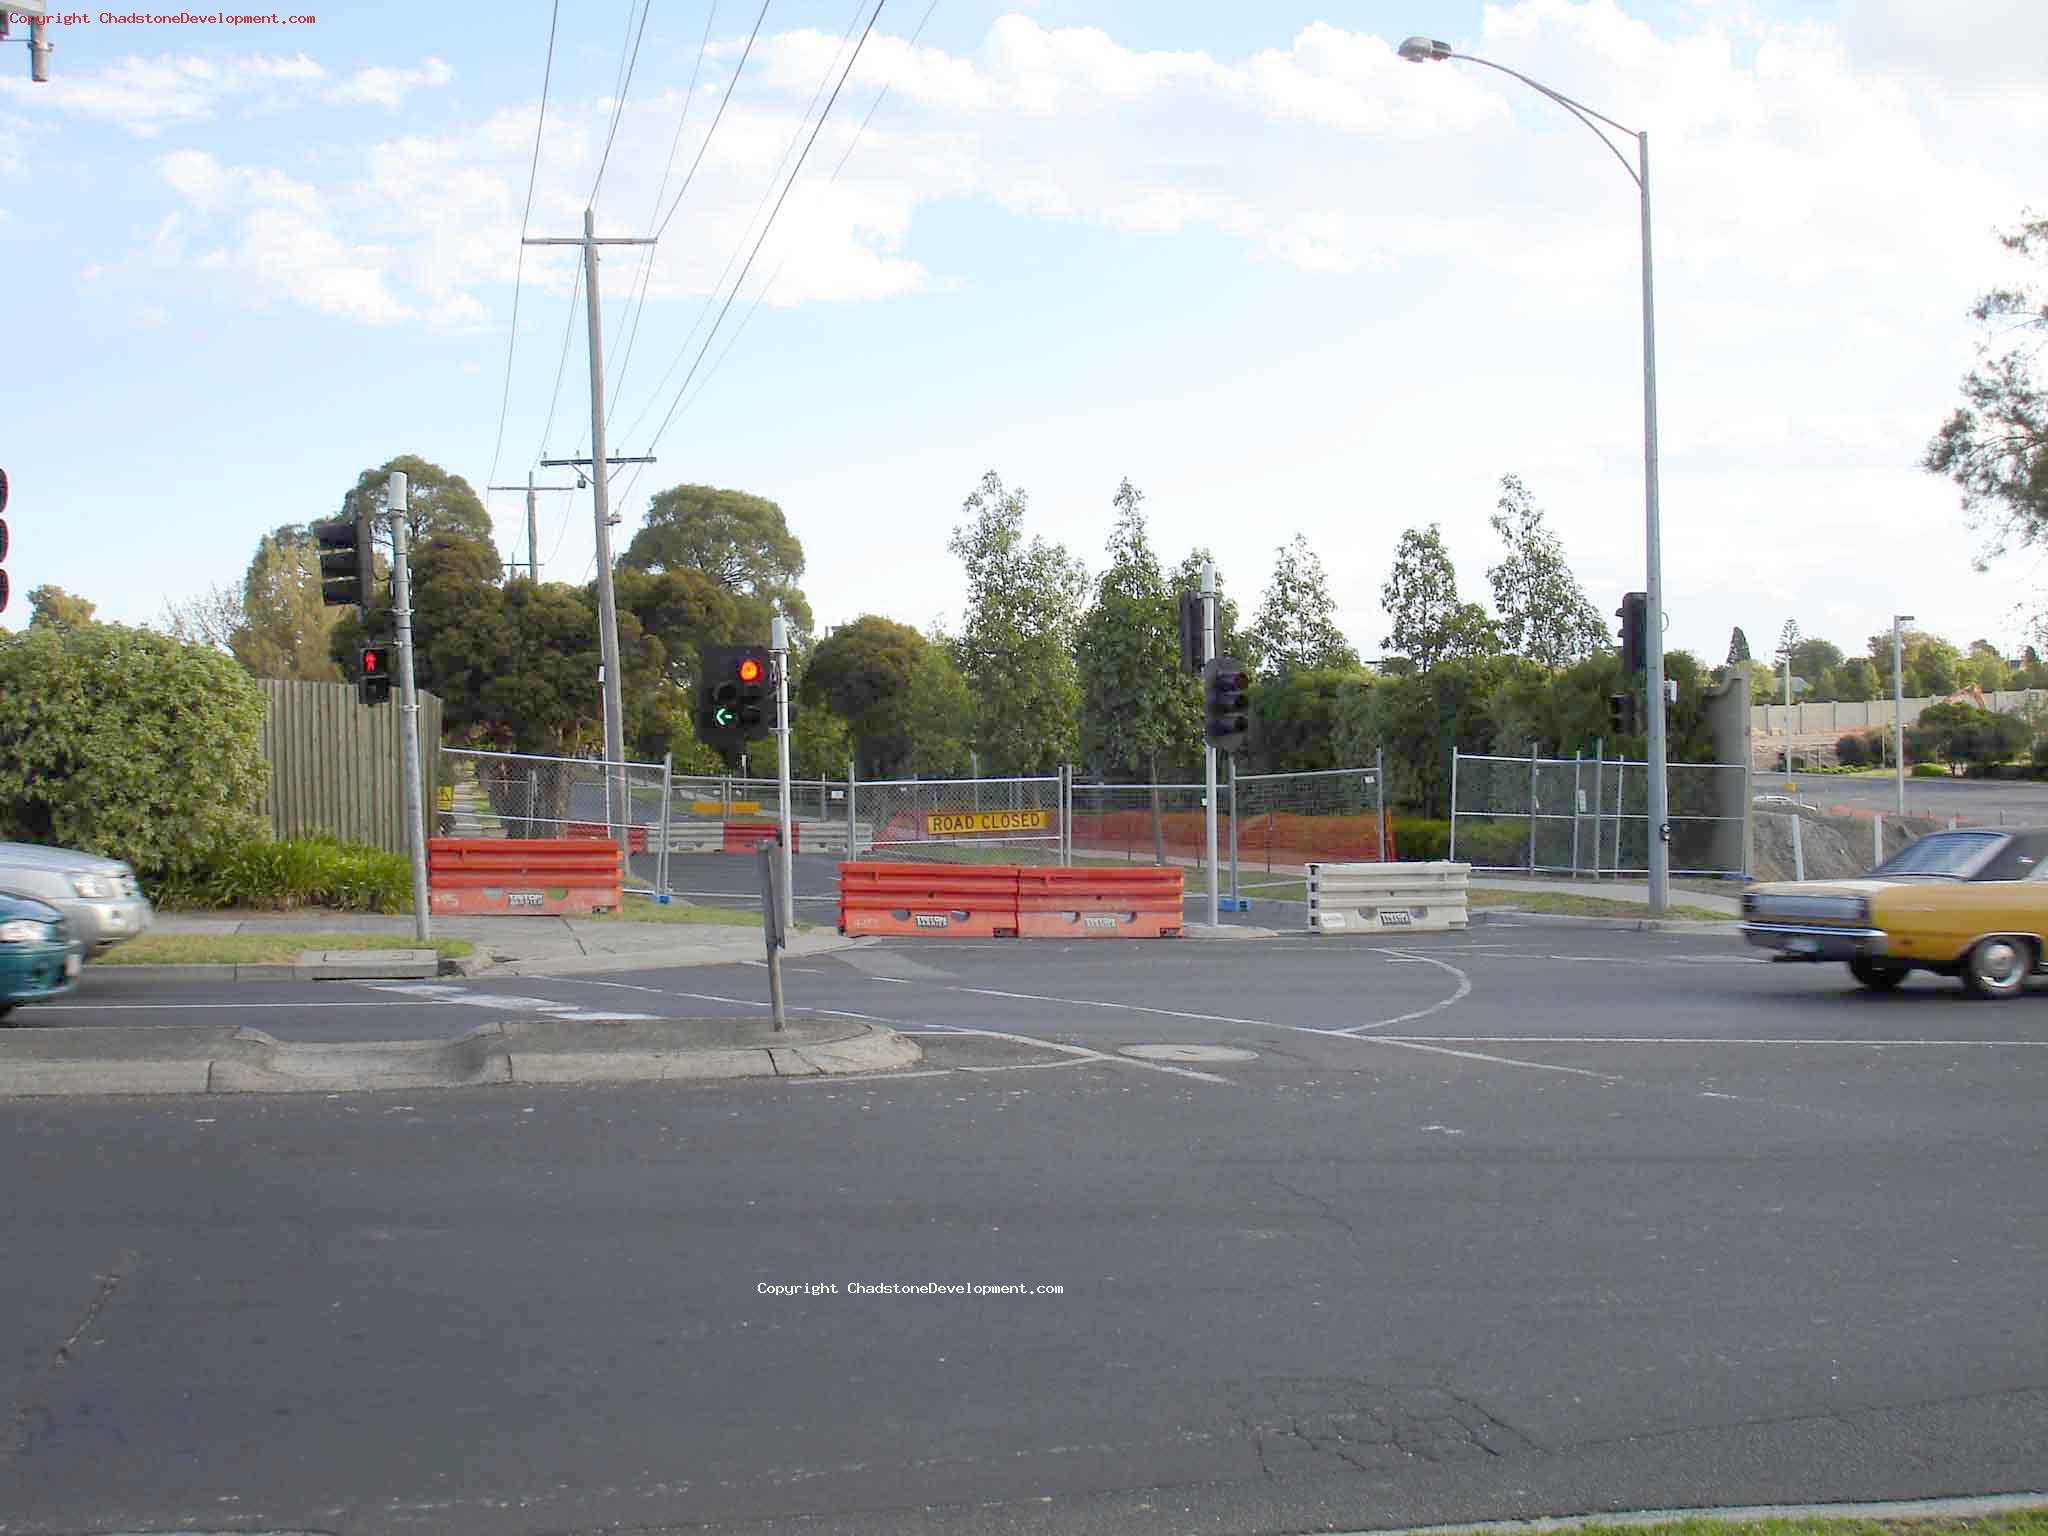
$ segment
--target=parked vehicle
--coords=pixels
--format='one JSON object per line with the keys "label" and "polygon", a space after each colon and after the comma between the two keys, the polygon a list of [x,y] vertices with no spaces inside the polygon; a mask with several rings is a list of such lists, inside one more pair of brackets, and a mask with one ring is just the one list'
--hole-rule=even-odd
{"label": "parked vehicle", "polygon": [[143,932],[153,923],[153,909],[130,866],[123,861],[74,850],[22,843],[0,843],[0,889],[39,899],[58,909],[68,922],[71,934],[83,944],[87,959],[96,958],[116,945]]}
{"label": "parked vehicle", "polygon": [[74,987],[83,962],[83,945],[72,935],[65,915],[52,905],[30,897],[0,891],[0,1019],[4,1019],[17,1004],[63,994]]}
{"label": "parked vehicle", "polygon": [[1998,999],[2020,994],[2028,978],[2048,966],[2048,830],[1980,828],[1937,832],[1918,839],[1860,879],[1769,883],[1753,886],[1741,897],[1746,940],[1794,961],[1845,961],[1856,980],[1875,990],[1891,990],[1915,969],[1959,978],[1974,996]]}

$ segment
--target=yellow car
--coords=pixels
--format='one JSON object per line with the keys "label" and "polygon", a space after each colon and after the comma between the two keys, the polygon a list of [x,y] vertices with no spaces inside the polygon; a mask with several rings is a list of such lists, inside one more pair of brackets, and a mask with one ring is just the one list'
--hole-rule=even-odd
{"label": "yellow car", "polygon": [[1914,842],[1861,879],[1762,883],[1744,892],[1742,931],[1747,941],[1791,960],[1846,961],[1855,979],[1873,990],[1891,990],[1915,969],[1959,978],[1975,997],[1998,999],[2019,995],[2029,977],[2048,966],[2048,830],[1973,828],[1933,833]]}

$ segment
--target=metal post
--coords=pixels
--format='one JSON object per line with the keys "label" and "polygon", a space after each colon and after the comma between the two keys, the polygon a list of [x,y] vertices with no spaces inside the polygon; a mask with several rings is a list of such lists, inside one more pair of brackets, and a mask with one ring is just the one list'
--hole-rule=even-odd
{"label": "metal post", "polygon": [[1233,911],[1242,910],[1238,904],[1240,900],[1239,871],[1239,830],[1238,775],[1234,756],[1230,759],[1229,778],[1230,808],[1230,893]]}
{"label": "metal post", "polygon": [[669,858],[671,841],[673,773],[672,752],[665,752],[663,759],[662,800],[658,832],[660,843],[656,859],[657,900],[662,904],[669,904]]}
{"label": "metal post", "polygon": [[1532,877],[1536,872],[1536,850],[1538,767],[1538,744],[1532,741],[1530,745],[1528,831],[1528,867]]}
{"label": "metal post", "polygon": [[1378,860],[1383,864],[1387,858],[1387,831],[1385,803],[1384,749],[1376,745],[1375,756],[1375,773],[1378,837]]}
{"label": "metal post", "polygon": [[1669,814],[1662,584],[1651,225],[1650,160],[1647,131],[1637,133],[1639,152],[1639,185],[1641,197],[1646,512],[1647,590],[1645,649],[1648,689],[1648,802],[1647,809],[1649,904],[1652,914],[1661,914],[1669,907]]}
{"label": "metal post", "polygon": [[393,471],[387,480],[387,505],[391,518],[393,537],[393,575],[401,690],[401,740],[403,792],[417,942],[423,945],[432,942],[424,834],[418,713],[407,550],[408,483],[406,473]]}
{"label": "metal post", "polygon": [[1595,789],[1593,801],[1594,807],[1593,873],[1596,882],[1602,873],[1602,856],[1604,845],[1604,738],[1596,738]]}
{"label": "metal post", "polygon": [[858,859],[858,825],[856,817],[857,771],[857,759],[849,757],[847,789],[847,857],[850,862]]}
{"label": "metal post", "polygon": [[1905,768],[1903,752],[1903,696],[1901,623],[1912,621],[1913,615],[1894,615],[1892,628],[1894,675],[1894,749],[1896,780],[1896,812],[1902,818],[1906,815],[1905,792]]}
{"label": "metal post", "polygon": [[1877,813],[1873,818],[1873,869],[1883,862],[1882,813]]}
{"label": "metal post", "polygon": [[[1212,928],[1219,923],[1217,797],[1218,793],[1217,752],[1212,743],[1205,750],[1205,811],[1208,903],[1208,923]],[[1218,614],[1214,561],[1205,561],[1202,581],[1203,621],[1205,664],[1216,659],[1220,649],[1217,620]]]}
{"label": "metal post", "polygon": [[1795,810],[1792,814],[1792,846],[1795,880],[1803,881],[1805,877],[1803,858],[1803,849],[1801,819]]}
{"label": "metal post", "polygon": [[1583,758],[1582,749],[1575,749],[1574,762],[1574,778],[1571,867],[1574,878],[1580,873],[1579,854],[1580,826],[1583,815],[1583,793],[1582,780]]}
{"label": "metal post", "polygon": [[1784,659],[1784,696],[1785,710],[1784,725],[1785,735],[1784,770],[1788,777],[1792,772],[1792,718],[1791,714],[1792,700],[1792,676],[1790,670],[1790,652],[1788,651]]}
{"label": "metal post", "polygon": [[789,640],[786,620],[779,612],[771,621],[771,655],[775,669],[777,765],[782,879],[783,920],[786,927],[793,926],[793,884],[791,810],[789,697],[788,688]]}
{"label": "metal post", "polygon": [[772,1027],[777,1033],[784,1029],[786,1020],[782,984],[780,954],[786,943],[788,894],[786,889],[778,889],[778,877],[783,868],[779,855],[764,839],[756,844],[762,882],[763,928],[769,978]]}

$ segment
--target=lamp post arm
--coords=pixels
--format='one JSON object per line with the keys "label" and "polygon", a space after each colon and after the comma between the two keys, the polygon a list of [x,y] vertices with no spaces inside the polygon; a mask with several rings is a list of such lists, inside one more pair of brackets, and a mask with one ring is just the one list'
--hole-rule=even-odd
{"label": "lamp post arm", "polygon": [[1640,175],[1609,137],[1594,123],[1594,118],[1633,139],[1640,139],[1639,133],[1515,70],[1475,56],[1451,52],[1446,57],[1481,65],[1514,78],[1563,107],[1582,122],[1615,157],[1626,173],[1640,188],[1642,184]]}

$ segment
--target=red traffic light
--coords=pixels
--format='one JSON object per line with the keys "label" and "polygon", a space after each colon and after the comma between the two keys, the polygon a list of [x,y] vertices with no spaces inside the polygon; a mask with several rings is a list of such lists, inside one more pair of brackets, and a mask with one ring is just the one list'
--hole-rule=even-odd
{"label": "red traffic light", "polygon": [[374,675],[381,669],[382,657],[378,648],[364,648],[362,655],[362,670],[365,675]]}
{"label": "red traffic light", "polygon": [[748,656],[741,659],[737,665],[736,674],[741,683],[753,684],[761,681],[764,669],[758,658]]}

